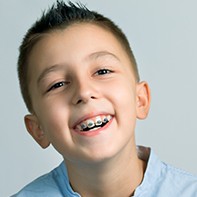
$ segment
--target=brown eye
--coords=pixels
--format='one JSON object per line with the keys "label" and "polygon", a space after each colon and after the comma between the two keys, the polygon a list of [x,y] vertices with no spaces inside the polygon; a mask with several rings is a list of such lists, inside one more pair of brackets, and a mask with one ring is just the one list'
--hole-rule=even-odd
{"label": "brown eye", "polygon": [[97,75],[101,75],[110,74],[112,71],[108,69],[101,69],[96,72]]}
{"label": "brown eye", "polygon": [[61,82],[56,83],[50,87],[47,91],[48,92],[55,89],[59,88],[65,85],[66,82],[63,81]]}

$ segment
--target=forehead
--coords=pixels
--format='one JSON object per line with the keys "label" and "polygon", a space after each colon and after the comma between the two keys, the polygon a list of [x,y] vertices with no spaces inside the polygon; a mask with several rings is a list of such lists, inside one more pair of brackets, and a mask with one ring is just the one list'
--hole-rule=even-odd
{"label": "forehead", "polygon": [[29,58],[29,73],[35,72],[39,72],[46,67],[50,65],[60,64],[70,63],[68,64],[75,63],[80,63],[89,55],[96,52],[101,51],[106,51],[115,55],[120,59],[122,59],[128,63],[130,68],[131,67],[129,59],[125,51],[120,43],[117,39],[112,33],[97,25],[84,23],[80,24],[74,24],[64,29],[59,30],[55,30],[52,32],[43,35],[42,39],[41,39],[36,43],[31,52]]}

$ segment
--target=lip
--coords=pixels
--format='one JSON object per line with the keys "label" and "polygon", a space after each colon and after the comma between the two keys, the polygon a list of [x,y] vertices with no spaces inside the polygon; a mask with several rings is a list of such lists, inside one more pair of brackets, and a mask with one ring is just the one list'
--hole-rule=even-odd
{"label": "lip", "polygon": [[[74,132],[82,136],[91,137],[93,137],[101,133],[101,132],[109,127],[113,121],[114,117],[112,115],[112,119],[104,126],[96,130],[84,132],[80,132],[79,130],[73,129]],[[96,116],[91,116],[92,118]]]}

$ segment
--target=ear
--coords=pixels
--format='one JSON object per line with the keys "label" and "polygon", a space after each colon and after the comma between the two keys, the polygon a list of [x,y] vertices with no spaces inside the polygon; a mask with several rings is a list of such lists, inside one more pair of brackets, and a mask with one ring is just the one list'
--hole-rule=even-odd
{"label": "ear", "polygon": [[28,115],[27,114],[24,118],[25,123],[26,127],[27,130],[37,143],[43,148],[47,148],[50,144],[50,142],[49,142],[47,137],[44,133],[42,129],[39,124],[38,120],[36,116],[32,114]]}
{"label": "ear", "polygon": [[136,106],[137,116],[138,119],[145,119],[147,116],[149,111],[151,98],[150,93],[150,89],[147,83],[145,82],[141,82],[137,84],[136,94],[137,104]]}

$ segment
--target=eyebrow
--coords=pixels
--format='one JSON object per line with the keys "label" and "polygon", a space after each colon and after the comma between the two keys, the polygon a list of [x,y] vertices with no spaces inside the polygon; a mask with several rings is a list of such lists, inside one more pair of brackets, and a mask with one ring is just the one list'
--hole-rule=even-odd
{"label": "eyebrow", "polygon": [[54,64],[56,65],[53,65],[44,69],[39,76],[37,80],[37,84],[41,83],[39,82],[41,81],[50,73],[60,70],[62,70],[62,65],[58,64]]}
{"label": "eyebrow", "polygon": [[[56,71],[61,70],[63,69],[63,65],[59,64],[55,64],[55,65],[50,66],[44,69],[39,76],[37,80],[37,84],[39,84],[48,74]],[[117,60],[118,61],[120,61],[120,59],[114,54],[110,52],[106,51],[96,51],[98,52],[94,52],[89,55],[88,55],[86,59],[89,60],[90,58],[90,60],[94,59],[94,60],[107,56],[109,56]]]}
{"label": "eyebrow", "polygon": [[96,59],[100,58],[104,56],[110,56],[114,58],[119,61],[121,60],[114,54],[108,51],[96,51],[98,52],[91,53],[88,57],[88,59]]}

